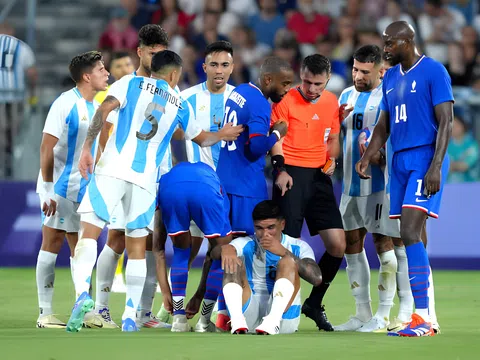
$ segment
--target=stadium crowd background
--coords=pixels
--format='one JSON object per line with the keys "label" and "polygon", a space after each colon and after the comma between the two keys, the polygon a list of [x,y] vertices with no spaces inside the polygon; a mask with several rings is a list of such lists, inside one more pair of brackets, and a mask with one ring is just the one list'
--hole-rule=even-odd
{"label": "stadium crowd background", "polygon": [[[113,52],[130,51],[136,68],[138,61],[136,54],[138,28],[148,23],[157,23],[166,29],[170,38],[170,49],[180,54],[184,62],[183,77],[179,85],[182,90],[205,80],[205,75],[202,69],[203,51],[207,44],[216,40],[229,40],[234,48],[235,69],[229,82],[234,85],[249,81],[256,81],[260,64],[266,55],[273,54],[288,60],[296,71],[304,56],[317,52],[329,57],[332,63],[332,77],[327,88],[337,94],[351,84],[352,53],[361,45],[374,44],[382,46],[381,34],[390,21],[405,20],[413,24],[417,32],[417,43],[421,51],[445,64],[450,73],[454,85],[456,121],[449,151],[453,161],[449,182],[479,181],[480,177],[478,166],[480,126],[475,114],[480,110],[480,7],[477,0],[204,0],[86,0],[78,3],[68,0],[50,0],[24,1],[18,0],[0,19],[0,33],[11,34],[29,42],[35,55],[34,72],[30,71],[24,93],[26,112],[14,124],[18,127],[12,152],[15,162],[13,173],[0,172],[0,178],[19,180],[36,180],[39,165],[38,152],[45,115],[54,99],[62,92],[72,87],[73,83],[68,75],[68,63],[73,56],[87,50],[97,49],[102,51],[107,69]],[[28,21],[25,11],[34,13],[34,24]],[[0,0],[0,4],[7,5],[10,1]],[[340,168],[336,173],[337,179],[342,173]],[[31,9],[32,3],[36,3],[36,8]],[[183,155],[176,151],[178,158]]]}

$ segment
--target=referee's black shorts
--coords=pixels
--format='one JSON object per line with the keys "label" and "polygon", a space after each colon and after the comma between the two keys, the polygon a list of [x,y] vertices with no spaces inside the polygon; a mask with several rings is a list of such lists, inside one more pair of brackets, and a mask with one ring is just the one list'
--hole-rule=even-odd
{"label": "referee's black shorts", "polygon": [[330,229],[343,229],[343,225],[341,215],[334,195],[332,182],[330,177],[323,173],[321,169],[312,168],[308,168],[286,165],[287,172],[293,179],[293,187],[285,193],[282,198],[281,191],[277,186],[273,185],[273,200],[279,204],[286,219],[286,224],[284,233],[295,238],[300,237],[304,219],[305,219],[311,236],[317,235],[319,231]]}

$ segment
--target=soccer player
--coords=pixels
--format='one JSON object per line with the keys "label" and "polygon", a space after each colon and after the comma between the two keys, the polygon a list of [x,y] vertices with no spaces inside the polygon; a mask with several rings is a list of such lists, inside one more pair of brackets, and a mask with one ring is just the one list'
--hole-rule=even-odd
{"label": "soccer player", "polygon": [[[230,204],[230,219],[234,236],[254,234],[253,222],[250,215],[256,204],[268,198],[267,187],[264,173],[266,153],[286,134],[286,125],[283,121],[274,125],[270,132],[270,124],[271,106],[268,99],[275,103],[279,102],[291,87],[294,75],[289,63],[277,57],[270,57],[264,60],[260,70],[259,87],[252,83],[242,84],[232,91],[225,105],[224,125],[230,123],[244,125],[246,130],[236,141],[228,142],[222,142],[217,172],[229,198]],[[217,318],[217,327],[226,330],[228,318],[221,294],[218,303],[219,310]],[[216,271],[221,276],[221,269],[213,265],[210,271]]]}
{"label": "soccer player", "polygon": [[285,234],[296,238],[300,237],[304,218],[312,236],[319,234],[324,243],[326,250],[319,262],[323,277],[323,283],[318,287],[314,287],[309,297],[302,307],[302,313],[314,320],[320,330],[333,331],[333,327],[328,320],[322,302],[329,285],[334,279],[342,262],[346,245],[341,215],[338,208],[334,194],[331,176],[335,167],[335,159],[340,153],[339,135],[340,129],[338,100],[335,95],[325,89],[331,75],[331,63],[324,55],[314,54],[303,59],[300,71],[301,85],[291,90],[280,103],[275,106],[272,112],[272,125],[284,119],[288,124],[288,132],[282,143],[278,143],[272,150],[272,163],[276,177],[272,198],[279,203],[286,218]]}
{"label": "soccer player", "polygon": [[[172,332],[186,332],[190,330],[188,323],[184,305],[191,248],[190,223],[193,220],[208,240],[216,242],[212,245],[228,243],[231,239],[231,228],[229,220],[229,203],[227,195],[223,190],[218,177],[214,170],[208,165],[201,162],[194,163],[184,162],[179,164],[161,178],[158,193],[158,205],[161,209],[161,217],[159,210],[156,222],[163,221],[167,231],[172,240],[174,252],[170,275],[172,287],[171,294],[166,277],[166,266],[164,260],[159,264],[163,269],[160,283],[166,309],[173,311]],[[158,248],[165,247],[163,242]]]}
{"label": "soccer player", "polygon": [[93,309],[93,302],[87,292],[93,267],[96,259],[97,239],[106,223],[110,222],[114,208],[121,203],[125,217],[125,239],[128,258],[126,270],[126,280],[127,286],[125,310],[122,319],[122,331],[137,331],[136,312],[144,286],[147,268],[145,257],[146,239],[153,226],[153,220],[157,187],[156,182],[158,168],[168,146],[175,128],[180,125],[184,130],[186,138],[193,139],[204,146],[210,146],[223,139],[235,139],[243,129],[237,126],[227,126],[217,133],[204,132],[193,122],[193,112],[188,103],[182,100],[174,89],[181,75],[182,60],[176,53],[166,50],[153,55],[151,67],[152,78],[128,75],[112,85],[105,100],[94,115],[79,161],[79,168],[84,178],[92,172],[93,158],[87,151],[102,128],[104,122],[111,111],[118,109],[118,122],[96,167],[84,199],[78,210],[81,214],[82,236],[75,250],[75,287],[78,297],[67,325],[67,331],[77,331],[81,329],[85,312]]}
{"label": "soccer player", "polygon": [[221,248],[221,260],[224,271],[223,290],[226,303],[231,316],[231,334],[243,334],[249,331],[254,331],[258,334],[267,334],[272,335],[293,333],[297,331],[300,320],[301,299],[300,294],[300,277],[317,287],[322,282],[322,275],[319,267],[315,261],[313,250],[306,242],[281,233],[285,226],[285,220],[278,205],[273,200],[265,200],[256,205],[252,214],[255,230],[255,236],[237,238]]}
{"label": "soccer player", "polygon": [[[340,108],[345,108],[343,124],[344,135],[343,148],[343,165],[344,173],[342,186],[343,190],[340,206],[345,232],[347,245],[345,254],[349,284],[356,303],[356,314],[344,324],[334,327],[335,331],[377,332],[386,330],[389,324],[390,312],[395,294],[398,263],[392,237],[400,238],[400,222],[388,218],[390,203],[387,193],[388,175],[385,152],[379,151],[373,159],[370,171],[371,179],[362,181],[355,172],[355,166],[364,150],[365,145],[358,142],[360,134],[372,131],[379,113],[379,104],[382,98],[382,79],[384,72],[381,49],[375,45],[367,45],[358,49],[353,56],[354,61],[352,71],[354,85],[344,90],[339,99]],[[370,292],[370,269],[364,247],[365,236],[368,232],[372,233],[380,264],[378,284],[379,305],[376,315],[372,316]],[[407,272],[402,272],[403,280],[398,282],[400,309],[398,319],[402,322],[409,321],[413,307],[413,302]]]}
{"label": "soccer player", "polygon": [[[87,135],[87,131],[98,104],[94,101],[94,97],[97,92],[106,89],[109,74],[104,66],[101,54],[95,51],[91,51],[74,57],[69,66],[70,75],[76,83],[76,87],[62,94],[55,100],[50,109],[45,123],[40,151],[40,171],[37,184],[41,209],[43,213],[42,230],[42,244],[38,256],[36,268],[36,278],[40,313],[37,323],[37,328],[65,328],[66,324],[58,319],[53,313],[52,301],[54,290],[55,268],[56,259],[66,237],[71,253],[70,263],[73,277],[74,269],[73,253],[78,240],[78,234],[80,227],[80,216],[76,211],[85,193],[88,181],[82,178],[76,163]],[[96,141],[93,141],[89,150],[93,158],[96,152]]]}
{"label": "soccer player", "polygon": [[415,33],[411,25],[401,20],[389,25],[383,33],[385,57],[395,64],[385,75],[383,85],[383,98],[380,106],[381,112],[370,143],[363,157],[356,165],[356,170],[361,178],[368,179],[367,169],[371,162],[373,156],[385,143],[390,135],[393,154],[390,192],[390,218],[401,218],[401,238],[406,248],[411,288],[415,304],[415,312],[412,316],[412,320],[403,330],[388,335],[411,337],[435,335],[430,319],[428,295],[430,268],[425,247],[421,240],[424,223],[428,216],[438,218],[443,186],[448,172],[449,162],[445,155],[450,137],[453,118],[453,97],[450,77],[442,64],[417,52],[414,39]]}
{"label": "soccer player", "polygon": [[[134,72],[134,68],[132,60],[128,52],[117,52],[112,54],[112,57],[110,63],[109,71],[111,75],[115,80],[119,80],[124,76],[130,74]],[[108,87],[107,90],[98,92],[96,96],[95,95],[95,100],[100,104],[103,102],[108,92]]]}
{"label": "soccer player", "polygon": [[[106,244],[98,258],[97,267],[95,317],[91,318],[90,313],[85,319],[86,326],[107,328],[118,327],[111,319],[109,308],[109,297],[114,287],[114,277],[115,265],[123,267],[123,254],[125,247],[125,218],[121,203],[115,210],[108,225],[108,235]],[[151,77],[151,65],[153,54],[166,50],[169,44],[167,33],[158,25],[149,24],[142,27],[138,33],[139,45],[137,51],[140,61],[139,67],[133,75]],[[139,310],[137,316],[137,326],[154,327],[162,327],[166,325],[154,317],[152,313],[152,307],[157,284],[155,260],[152,251],[152,239],[150,234],[147,238],[146,253],[147,273],[143,292],[140,301]],[[118,119],[118,112],[112,112],[105,123],[100,135],[100,146],[103,150],[114,125]],[[172,168],[171,150],[168,146],[164,157],[160,164],[158,177]],[[120,272],[120,277],[123,284],[123,276]]]}
{"label": "soccer player", "polygon": [[[231,44],[226,41],[218,41],[210,44],[206,47],[203,68],[207,76],[206,81],[182,91],[181,96],[191,104],[195,114],[195,118],[200,127],[206,131],[219,131],[224,115],[225,104],[234,87],[227,83],[234,68],[233,59],[233,50]],[[201,314],[195,328],[195,332],[215,331],[215,326],[210,320],[214,305],[218,296],[219,286],[212,286],[211,276],[217,276],[215,269],[220,269],[220,262],[216,261],[213,265],[208,252],[205,259],[203,275],[199,289],[186,306],[187,317],[191,318],[198,312],[200,303],[203,299]],[[186,150],[188,161],[193,162],[202,162],[216,169],[220,152],[220,143],[213,146],[202,148],[190,140],[186,140]],[[197,255],[203,240],[204,236],[196,224],[192,221],[190,232],[192,236],[192,245],[189,266]],[[208,272],[211,281],[206,278]]]}

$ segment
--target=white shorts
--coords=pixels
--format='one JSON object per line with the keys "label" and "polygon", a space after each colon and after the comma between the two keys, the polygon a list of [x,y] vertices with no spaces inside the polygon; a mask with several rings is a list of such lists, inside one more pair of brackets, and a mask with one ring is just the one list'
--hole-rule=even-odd
{"label": "white shorts", "polygon": [[[261,295],[252,293],[251,297],[243,307],[243,315],[244,315],[250,332],[255,332],[255,328],[261,324],[263,317],[267,316],[270,311],[273,299],[273,295]],[[280,326],[279,334],[290,334],[298,331],[298,327],[300,322],[301,305],[300,290],[299,290],[295,299],[287,311],[283,314]]]}
{"label": "white shorts", "polygon": [[[64,231],[68,233],[78,233],[80,229],[80,214],[76,213],[80,203],[69,200],[56,194],[55,194],[55,200],[57,204],[56,213],[52,216],[47,217],[42,213],[42,224],[50,228],[56,229]],[[42,210],[43,205],[41,196],[40,199],[40,209]]]}
{"label": "white shorts", "polygon": [[153,225],[156,202],[155,196],[141,187],[127,181],[104,175],[93,174],[84,197],[77,211],[81,214],[81,220],[92,224],[103,229],[107,223],[111,223],[113,218],[115,209],[120,204],[123,208],[124,214],[125,232],[127,236],[134,237],[141,237],[146,236],[153,231]]}
{"label": "white shorts", "polygon": [[189,229],[192,237],[199,237],[203,239],[204,238],[204,234],[199,228],[193,220],[192,219],[190,223],[190,227]]}
{"label": "white shorts", "polygon": [[112,214],[110,218],[110,222],[107,226],[108,229],[111,230],[125,231],[125,216],[122,203],[119,203],[114,209]]}
{"label": "white shorts", "polygon": [[389,197],[383,190],[372,194],[368,196],[354,197],[348,195],[342,194],[340,205],[340,211],[342,218],[345,231],[349,231],[364,228],[370,233],[374,233],[394,237],[400,238],[400,220],[389,219],[390,203]]}

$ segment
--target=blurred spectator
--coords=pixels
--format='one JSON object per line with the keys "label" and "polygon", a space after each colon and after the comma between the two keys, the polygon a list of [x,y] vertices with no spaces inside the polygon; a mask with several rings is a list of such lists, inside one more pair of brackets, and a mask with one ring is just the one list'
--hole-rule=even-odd
{"label": "blurred spectator", "polygon": [[209,9],[204,12],[202,17],[203,23],[202,32],[193,37],[192,42],[194,46],[199,52],[203,52],[207,45],[213,42],[221,40],[229,40],[224,36],[219,34],[217,29],[221,13],[217,11],[209,10]]}
{"label": "blurred spectator", "polygon": [[179,5],[177,0],[160,0],[160,7],[157,11],[153,13],[151,23],[158,24],[168,32],[170,38],[174,33],[183,36],[185,36],[188,28],[195,15],[189,15],[180,9]]}
{"label": "blurred spectator", "polygon": [[286,24],[283,16],[279,13],[278,13],[276,0],[259,0],[260,12],[250,17],[247,22],[247,25],[254,31],[257,42],[268,46],[273,50],[275,35],[278,29],[284,28]]}
{"label": "blurred spectator", "polygon": [[468,25],[472,25],[475,17],[479,10],[478,0],[448,0],[448,7],[456,10],[462,13]]}
{"label": "blurred spectator", "polygon": [[257,83],[258,80],[252,76],[249,69],[243,62],[241,56],[237,55],[234,50],[234,68],[229,81],[230,84],[237,86],[243,83],[246,83],[250,81]]}
{"label": "blurred spectator", "polygon": [[[257,1],[255,0],[224,0],[227,4],[226,8],[227,8],[229,12],[233,13],[241,17],[241,20],[246,20],[250,16],[254,15],[258,12]],[[208,0],[206,1],[212,1]]]}
{"label": "blurred spectator", "polygon": [[298,75],[299,74],[301,58],[298,44],[296,40],[295,33],[285,28],[277,31],[275,38],[275,45],[273,53],[274,56],[277,56],[287,61],[291,64],[293,70],[297,81],[299,80]]}
{"label": "blurred spectator", "polygon": [[350,61],[353,55],[357,42],[354,21],[351,17],[343,16],[338,18],[336,22],[336,31],[337,39],[335,48],[332,55],[333,59],[346,62]]}
{"label": "blurred spectator", "polygon": [[377,25],[377,29],[378,33],[382,34],[388,25],[396,21],[405,21],[415,27],[414,19],[407,13],[403,12],[400,4],[401,0],[388,0],[386,8],[386,15],[378,20]]}
{"label": "blurred spectator", "polygon": [[137,50],[138,42],[137,30],[130,24],[128,11],[121,7],[117,7],[112,10],[111,16],[111,20],[106,29],[102,34],[100,38],[98,47],[103,50],[104,49],[112,51]]}
{"label": "blurred spectator", "polygon": [[[242,22],[240,18],[237,14],[231,12],[227,12],[226,7],[226,0],[209,0],[205,4],[204,8],[203,13],[197,16],[193,22],[194,31],[198,34],[203,32],[206,22],[204,18],[206,16],[211,18],[210,14],[214,14],[218,17],[215,21],[215,28],[217,33],[224,38],[218,40],[224,40],[235,26],[240,25]],[[210,21],[211,19],[206,20]]]}
{"label": "blurred spectator", "polygon": [[445,64],[447,63],[448,57],[448,43],[454,41],[459,41],[461,38],[461,29],[466,23],[465,19],[461,13],[456,10],[447,7],[443,5],[442,0],[425,0],[424,13],[419,16],[418,21],[419,32],[422,39],[425,44],[424,48],[427,55]]}
{"label": "blurred spectator", "polygon": [[328,34],[330,23],[330,18],[326,15],[320,14],[315,11],[313,5],[313,0],[297,0],[298,7],[298,11],[294,12],[287,22],[287,27],[296,34],[297,42],[301,44],[315,44],[318,37],[322,37]]}
{"label": "blurred spectator", "polygon": [[[276,0],[278,12],[286,16],[284,17],[289,18],[292,13],[297,7],[297,0]],[[317,4],[320,0],[316,0]],[[337,0],[340,1],[342,0]]]}
{"label": "blurred spectator", "polygon": [[197,75],[196,71],[197,55],[195,48],[191,45],[187,45],[181,50],[180,55],[183,61],[182,70],[182,77],[181,81],[178,85],[181,90],[183,90],[199,83],[202,81]]}
{"label": "blurred spectator", "polygon": [[454,42],[449,44],[448,49],[448,64],[447,68],[450,74],[452,81],[452,85],[457,86],[467,86],[471,85],[473,79],[480,76],[480,65],[479,46],[478,35],[474,28],[470,26],[467,26],[462,29],[462,37],[460,42]]}
{"label": "blurred spectator", "polygon": [[179,7],[186,13],[190,15],[197,15],[201,13],[204,8],[204,1],[202,0],[179,0]]}
{"label": "blurred spectator", "polygon": [[37,72],[35,66],[35,57],[33,51],[27,44],[12,36],[14,32],[13,28],[9,25],[5,23],[0,25],[0,126],[0,177],[4,177],[8,178],[13,176],[14,144],[14,140],[18,133],[21,123],[24,119],[24,107],[27,96],[31,105],[36,104],[35,87],[37,79]]}
{"label": "blurred spectator", "polygon": [[478,144],[469,131],[463,118],[457,115],[454,119],[452,131],[452,138],[449,144],[448,150],[448,154],[450,158],[450,169],[447,181],[452,183],[479,181],[479,176],[478,172],[479,168],[479,148]]}

